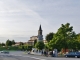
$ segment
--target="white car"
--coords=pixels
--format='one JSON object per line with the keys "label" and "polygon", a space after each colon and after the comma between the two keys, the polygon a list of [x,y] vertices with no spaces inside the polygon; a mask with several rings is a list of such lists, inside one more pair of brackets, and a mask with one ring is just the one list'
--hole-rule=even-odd
{"label": "white car", "polygon": [[2,54],[4,51],[1,51]]}
{"label": "white car", "polygon": [[1,53],[9,54],[9,51],[1,51]]}

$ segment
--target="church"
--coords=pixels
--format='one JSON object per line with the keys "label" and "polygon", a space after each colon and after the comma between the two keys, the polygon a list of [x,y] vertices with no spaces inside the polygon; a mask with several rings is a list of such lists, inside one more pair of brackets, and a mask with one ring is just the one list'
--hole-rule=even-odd
{"label": "church", "polygon": [[38,43],[38,41],[43,41],[44,43],[44,44],[48,41],[44,40],[43,39],[42,31],[43,32],[41,25],[39,27],[38,34],[39,35],[30,37],[30,40],[28,40],[27,44],[33,46],[34,44],[35,39]]}

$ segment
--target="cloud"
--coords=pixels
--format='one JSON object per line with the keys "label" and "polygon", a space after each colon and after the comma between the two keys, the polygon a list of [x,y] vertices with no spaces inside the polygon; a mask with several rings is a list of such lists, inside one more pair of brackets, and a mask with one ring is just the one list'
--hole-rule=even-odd
{"label": "cloud", "polygon": [[[1,12],[0,10],[1,15],[0,13],[1,18],[0,22],[1,24],[0,29],[1,27],[0,32],[1,30],[0,34],[1,33],[0,35],[3,37],[10,38],[14,39],[13,38],[15,39],[15,37],[14,37],[15,35],[18,40],[17,36],[18,37],[23,37],[21,38],[26,37],[27,37],[28,34],[28,40],[31,35],[38,35],[36,34],[38,33],[35,34],[35,29],[36,31],[37,32],[38,30],[39,24],[40,26],[40,21],[41,21],[45,20],[39,16],[39,14],[32,10],[27,7],[23,6],[22,7],[20,3],[19,2],[17,7],[17,4],[15,7],[15,9],[14,6],[10,5],[6,4],[7,2],[8,1],[4,2],[4,0],[2,5],[5,7],[3,9],[3,6]],[[13,2],[10,1],[9,3],[11,3],[14,5],[16,4],[14,4],[13,3],[15,2],[11,1]],[[11,8],[12,6],[14,9]],[[16,1],[15,1],[16,3],[18,2]],[[37,25],[34,24],[38,24],[38,26]],[[36,26],[37,28],[35,28]]]}
{"label": "cloud", "polygon": [[79,18],[80,14],[80,11],[79,13],[80,9],[79,6],[80,6],[79,2],[80,2],[79,0],[75,1],[76,0],[49,0],[51,1],[47,0],[0,0],[0,36],[5,38],[3,38],[4,41],[8,38],[16,39],[17,41],[22,40],[22,41],[24,40],[25,41],[29,39],[29,37],[31,37],[33,35],[37,35],[38,33],[37,34],[39,27],[40,23],[42,26],[44,39],[46,37],[44,36],[50,32],[56,32],[57,30],[61,25],[62,24],[64,24],[68,22],[72,25],[70,26],[74,26],[74,30],[77,32],[80,32],[79,29],[80,24],[79,26],[79,24],[80,20],[79,22],[80,16]]}

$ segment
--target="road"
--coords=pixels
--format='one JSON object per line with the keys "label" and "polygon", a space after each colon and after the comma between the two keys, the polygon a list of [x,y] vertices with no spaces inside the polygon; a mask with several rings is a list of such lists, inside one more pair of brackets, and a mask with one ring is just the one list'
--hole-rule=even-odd
{"label": "road", "polygon": [[62,57],[64,58],[60,57],[47,57],[36,55],[30,55],[26,54],[22,51],[11,51],[10,54],[4,54],[0,53],[0,60],[80,60],[80,58],[68,58]]}

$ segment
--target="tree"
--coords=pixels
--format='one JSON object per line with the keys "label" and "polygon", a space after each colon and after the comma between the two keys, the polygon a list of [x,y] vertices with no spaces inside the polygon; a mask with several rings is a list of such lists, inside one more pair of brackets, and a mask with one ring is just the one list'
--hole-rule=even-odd
{"label": "tree", "polygon": [[78,35],[77,33],[77,39],[79,43],[80,41],[80,32]]}
{"label": "tree", "polygon": [[24,49],[24,46],[21,45],[20,47],[19,45],[19,49],[22,50]]}
{"label": "tree", "polygon": [[5,43],[0,44],[3,46],[5,46]]}
{"label": "tree", "polygon": [[80,49],[80,33],[78,34],[77,35],[77,39],[75,39],[79,42],[77,44],[78,46],[79,51]]}
{"label": "tree", "polygon": [[12,42],[8,39],[6,42],[6,46],[11,46],[12,44]]}
{"label": "tree", "polygon": [[13,46],[15,43],[15,41],[14,40],[11,41],[12,43]]}
{"label": "tree", "polygon": [[2,46],[1,42],[0,44],[0,48]]}
{"label": "tree", "polygon": [[54,33],[52,32],[48,34],[47,34],[45,38],[47,41],[48,43],[51,39],[52,41],[52,39],[54,35]]}
{"label": "tree", "polygon": [[20,42],[20,45],[24,45],[24,43],[22,42]]}
{"label": "tree", "polygon": [[79,43],[77,39],[77,34],[74,32],[73,32],[69,35],[69,39],[67,41],[68,48],[74,50],[75,52],[78,48],[78,45]]}
{"label": "tree", "polygon": [[37,40],[34,40],[34,47],[37,42]]}
{"label": "tree", "polygon": [[40,41],[36,43],[35,46],[37,49],[42,50],[44,47],[45,46],[43,42],[41,41]]}
{"label": "tree", "polygon": [[72,46],[70,47],[69,46],[68,42],[69,43],[71,43],[71,41],[75,42],[73,41],[77,38],[75,38],[76,35],[74,31],[73,32],[73,27],[69,25],[71,24],[67,23],[64,25],[63,23],[61,26],[58,30],[56,34],[55,34],[53,39],[48,43],[48,47],[51,49],[52,49],[56,48],[60,50],[60,49],[64,48],[66,52],[66,48],[67,48],[72,48],[73,44],[74,46],[74,43],[72,43]]}
{"label": "tree", "polygon": [[24,50],[27,50],[27,45],[24,45]]}
{"label": "tree", "polygon": [[33,47],[34,46],[30,46],[28,44],[27,48],[27,51],[31,51]]}

